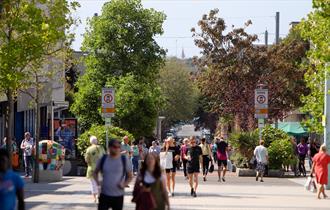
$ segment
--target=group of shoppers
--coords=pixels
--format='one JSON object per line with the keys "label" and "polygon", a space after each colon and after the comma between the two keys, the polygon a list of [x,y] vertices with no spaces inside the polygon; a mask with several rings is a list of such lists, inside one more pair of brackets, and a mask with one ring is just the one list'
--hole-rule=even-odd
{"label": "group of shoppers", "polygon": [[[155,147],[151,152],[145,151],[142,147],[142,143],[135,144],[131,147],[127,136],[124,137],[122,143],[114,139],[109,141],[107,153],[99,144],[96,137],[91,135],[90,140],[91,146],[86,150],[85,159],[88,166],[86,177],[90,179],[91,185],[91,190],[94,202],[97,202],[97,196],[98,198],[98,209],[103,210],[108,209],[119,210],[123,209],[124,194],[124,190],[129,184],[133,177],[133,170],[134,162],[132,163],[134,159],[134,151],[137,147],[137,152],[139,155],[140,167],[140,171],[137,176],[133,194],[133,200],[136,204],[136,209],[153,210],[163,210],[169,206],[165,177],[163,175],[160,167],[158,155],[158,151]],[[99,177],[100,173],[102,176],[102,182],[100,182]]]}
{"label": "group of shoppers", "polygon": [[[124,137],[122,143],[116,140],[110,140],[108,148],[107,154],[99,144],[96,137],[91,135],[90,140],[91,146],[86,150],[85,159],[88,166],[87,175],[91,183],[91,190],[94,202],[99,202],[98,209],[107,209],[111,208],[114,210],[123,209],[123,202],[124,190],[131,181],[134,174],[136,175],[136,181],[133,192],[133,200],[136,204],[136,209],[153,210],[160,210],[169,208],[169,196],[174,196],[175,189],[176,171],[180,160],[183,163],[184,173],[189,182],[191,196],[197,197],[198,180],[200,171],[202,169],[203,179],[206,182],[209,169],[213,167],[215,163],[211,145],[207,143],[204,137],[199,145],[195,137],[184,139],[181,147],[177,146],[175,140],[171,137],[166,139],[162,148],[156,142],[152,142],[152,146],[148,149],[144,149],[143,142],[135,143],[131,147],[127,136]],[[217,151],[216,160],[219,166],[219,181],[225,181],[225,177],[227,162],[228,145],[223,138],[216,138]],[[160,152],[171,153],[172,160],[172,167],[164,169],[160,167]],[[99,173],[103,175],[102,184],[99,180]],[[136,159],[139,163],[136,167]]]}

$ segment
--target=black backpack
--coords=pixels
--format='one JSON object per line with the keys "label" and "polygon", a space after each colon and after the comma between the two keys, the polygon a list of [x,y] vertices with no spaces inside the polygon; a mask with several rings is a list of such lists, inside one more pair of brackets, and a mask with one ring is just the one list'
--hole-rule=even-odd
{"label": "black backpack", "polygon": [[[126,163],[126,157],[123,155],[121,155],[121,159],[123,167],[123,169],[122,178],[128,179],[127,178]],[[104,154],[101,159],[100,166],[100,170],[102,174],[103,172],[103,166],[108,155],[106,154]]]}

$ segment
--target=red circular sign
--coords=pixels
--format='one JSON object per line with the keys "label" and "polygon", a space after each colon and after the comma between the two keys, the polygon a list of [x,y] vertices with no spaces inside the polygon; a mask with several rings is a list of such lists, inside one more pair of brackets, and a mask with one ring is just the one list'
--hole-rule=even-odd
{"label": "red circular sign", "polygon": [[104,97],[104,102],[107,103],[111,103],[113,100],[113,96],[110,94],[105,94]]}
{"label": "red circular sign", "polygon": [[264,95],[261,95],[257,96],[257,102],[260,104],[262,104],[266,102],[266,97]]}

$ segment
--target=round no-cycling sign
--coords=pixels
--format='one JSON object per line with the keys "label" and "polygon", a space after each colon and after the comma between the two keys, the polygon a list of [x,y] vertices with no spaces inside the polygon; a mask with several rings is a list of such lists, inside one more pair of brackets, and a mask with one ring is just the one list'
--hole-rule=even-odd
{"label": "round no-cycling sign", "polygon": [[268,108],[268,89],[256,89],[255,92],[255,108],[258,109],[263,109]]}
{"label": "round no-cycling sign", "polygon": [[258,95],[257,98],[257,102],[260,104],[264,104],[266,101],[266,96],[264,95]]}
{"label": "round no-cycling sign", "polygon": [[109,104],[113,102],[113,98],[112,94],[108,93],[104,94],[104,95],[103,99],[105,103]]}

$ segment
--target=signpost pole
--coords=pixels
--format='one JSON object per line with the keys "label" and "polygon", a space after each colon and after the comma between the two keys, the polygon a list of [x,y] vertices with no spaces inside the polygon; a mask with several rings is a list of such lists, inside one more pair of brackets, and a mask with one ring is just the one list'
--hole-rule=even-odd
{"label": "signpost pole", "polygon": [[[324,142],[329,150],[330,147],[330,139],[329,141],[330,133],[330,97],[329,93],[330,87],[330,82],[328,70],[328,65],[326,65],[325,74],[325,80],[324,99],[324,116],[325,120],[324,129]],[[326,187],[326,189],[330,190],[330,185],[329,183]],[[328,179],[330,176],[330,174],[328,174]],[[328,166],[328,169],[330,169],[330,166]]]}
{"label": "signpost pole", "polygon": [[265,119],[268,118],[268,89],[263,88],[263,85],[259,85],[259,89],[258,87],[255,91],[255,117],[257,118],[258,122],[259,135],[259,139],[263,138],[262,137],[262,130],[265,124]]}
{"label": "signpost pole", "polygon": [[114,117],[115,111],[115,89],[113,88],[102,88],[102,100],[101,98],[102,104],[102,115],[105,119],[106,137],[106,148],[108,149],[109,138],[109,134],[108,132],[109,128],[111,125],[111,118]]}
{"label": "signpost pole", "polygon": [[106,147],[108,152],[109,135],[109,133],[108,132],[110,131],[108,131],[110,126],[111,126],[111,118],[105,118],[105,122],[106,134]]}

